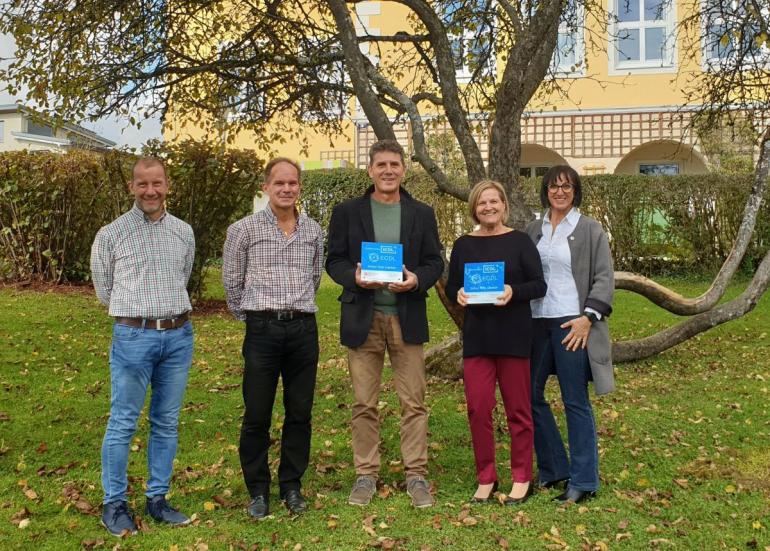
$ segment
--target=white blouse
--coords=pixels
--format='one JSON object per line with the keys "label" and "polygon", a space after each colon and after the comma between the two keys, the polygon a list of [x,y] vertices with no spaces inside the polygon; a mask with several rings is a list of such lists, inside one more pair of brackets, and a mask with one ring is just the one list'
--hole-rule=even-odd
{"label": "white blouse", "polygon": [[547,286],[547,292],[545,297],[531,301],[532,317],[537,318],[552,318],[581,315],[582,311],[580,307],[578,294],[571,267],[571,256],[568,239],[575,239],[571,235],[574,231],[581,214],[573,207],[567,215],[563,218],[554,231],[550,222],[550,210],[544,215],[542,227],[542,237],[537,245],[537,249],[540,254],[544,276]]}

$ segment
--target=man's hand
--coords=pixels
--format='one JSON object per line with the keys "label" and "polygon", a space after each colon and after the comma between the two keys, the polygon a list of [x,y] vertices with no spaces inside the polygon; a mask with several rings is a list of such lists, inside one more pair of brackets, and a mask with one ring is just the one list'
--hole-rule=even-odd
{"label": "man's hand", "polygon": [[408,270],[404,264],[403,266],[404,281],[400,282],[396,282],[390,283],[388,287],[391,292],[396,293],[408,292],[417,287],[418,283],[416,274]]}
{"label": "man's hand", "polygon": [[364,281],[361,278],[361,263],[359,262],[356,267],[355,278],[356,285],[362,288],[367,289],[371,289],[373,290],[383,288],[386,284],[382,282],[378,282]]}
{"label": "man's hand", "polygon": [[564,328],[570,328],[570,331],[567,335],[561,342],[565,346],[568,351],[576,351],[580,348],[586,349],[589,333],[591,326],[590,320],[586,316],[582,315],[569,321],[567,321],[559,327]]}

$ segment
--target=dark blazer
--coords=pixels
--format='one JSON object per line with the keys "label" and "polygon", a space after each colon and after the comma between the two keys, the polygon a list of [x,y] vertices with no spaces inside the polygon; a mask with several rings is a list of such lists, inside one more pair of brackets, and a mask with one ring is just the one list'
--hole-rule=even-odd
{"label": "dark blazer", "polygon": [[[365,241],[374,242],[375,238],[370,198],[375,187],[371,186],[364,195],[342,202],[333,209],[328,232],[328,252],[325,266],[327,272],[333,280],[342,286],[342,292],[338,299],[341,303],[340,338],[343,345],[354,348],[362,345],[366,340],[372,324],[374,309],[374,291],[358,287],[355,282],[355,270],[361,254],[361,243]],[[418,280],[418,287],[411,291],[397,294],[397,312],[404,341],[413,344],[421,344],[427,342],[429,338],[425,299],[428,291],[442,274],[444,265],[434,211],[431,207],[412,198],[402,187],[400,191],[401,215],[400,242],[403,246],[403,259],[407,269],[415,273]]]}

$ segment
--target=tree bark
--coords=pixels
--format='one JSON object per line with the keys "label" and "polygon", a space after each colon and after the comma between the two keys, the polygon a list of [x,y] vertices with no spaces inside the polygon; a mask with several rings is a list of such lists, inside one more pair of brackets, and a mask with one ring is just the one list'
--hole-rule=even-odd
{"label": "tree bark", "polygon": [[762,295],[767,289],[770,278],[770,250],[765,256],[747,289],[738,297],[711,310],[696,315],[678,324],[645,338],[614,343],[612,352],[614,361],[618,363],[633,361],[653,356],[687,340],[693,336],[731,320],[739,318],[753,310]]}
{"label": "tree bark", "polygon": [[713,282],[707,291],[695,298],[687,298],[643,276],[628,272],[615,272],[615,288],[631,291],[646,297],[655,304],[677,315],[696,315],[712,309],[723,296],[729,283],[739,267],[752,238],[757,217],[767,185],[770,172],[770,126],[765,130],[760,146],[760,154],[756,167],[751,193],[746,202],[741,224],[730,252]]}

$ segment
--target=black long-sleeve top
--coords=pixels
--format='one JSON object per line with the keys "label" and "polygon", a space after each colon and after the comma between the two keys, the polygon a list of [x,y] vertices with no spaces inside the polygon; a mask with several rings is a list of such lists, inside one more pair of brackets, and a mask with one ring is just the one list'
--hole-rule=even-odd
{"label": "black long-sleeve top", "polygon": [[451,255],[446,293],[449,299],[456,302],[458,290],[464,285],[464,263],[505,261],[505,283],[511,286],[513,293],[510,302],[504,306],[489,304],[469,305],[465,307],[463,334],[463,357],[500,355],[520,357],[530,357],[532,326],[530,300],[542,297],[546,292],[546,284],[543,277],[541,262],[537,249],[527,234],[516,230],[493,236],[463,235],[455,241]]}

